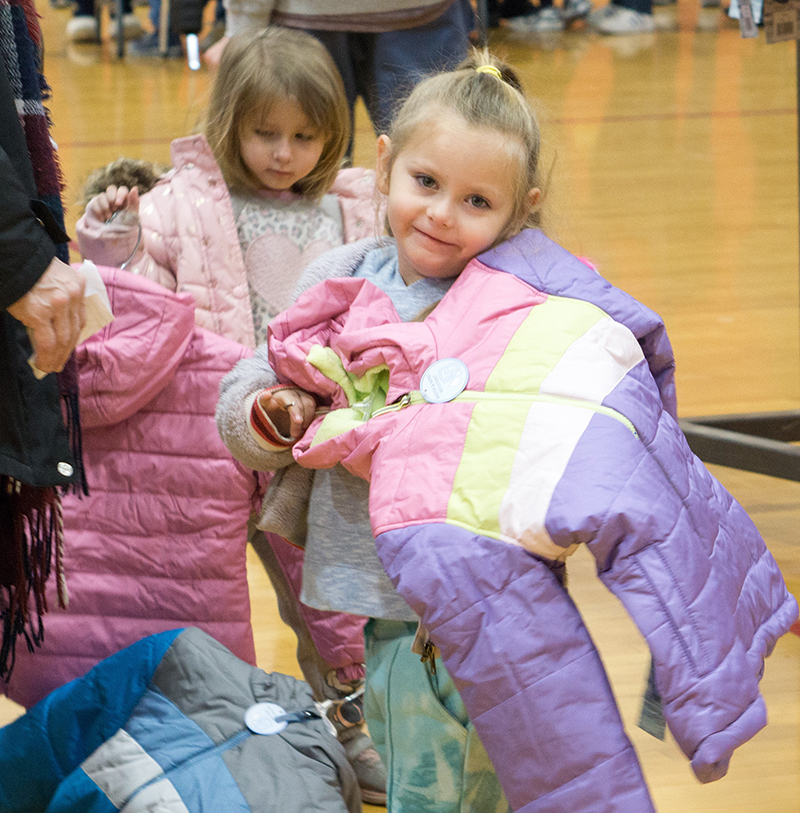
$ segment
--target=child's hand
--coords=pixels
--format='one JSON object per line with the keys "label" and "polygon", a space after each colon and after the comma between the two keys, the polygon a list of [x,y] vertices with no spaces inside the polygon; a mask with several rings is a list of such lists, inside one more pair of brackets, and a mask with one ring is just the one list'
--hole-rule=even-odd
{"label": "child's hand", "polygon": [[315,418],[316,402],[310,394],[300,388],[287,388],[262,394],[259,398],[259,403],[277,430],[285,437],[290,437],[295,440],[299,438]]}
{"label": "child's hand", "polygon": [[92,214],[100,220],[108,222],[118,213],[123,212],[128,215],[127,221],[134,223],[138,221],[139,199],[138,189],[134,187],[130,189],[124,186],[109,185],[106,190],[93,198],[87,208],[91,210]]}

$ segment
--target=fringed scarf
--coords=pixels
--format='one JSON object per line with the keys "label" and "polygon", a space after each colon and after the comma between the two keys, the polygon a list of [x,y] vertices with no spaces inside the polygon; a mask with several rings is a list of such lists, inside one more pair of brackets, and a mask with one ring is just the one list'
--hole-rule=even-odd
{"label": "fringed scarf", "polygon": [[[55,554],[59,604],[65,608],[67,599],[63,568],[63,528],[60,499],[57,488],[31,487],[3,475],[0,479],[0,619],[2,626],[0,645],[0,678],[8,678],[13,667],[16,641],[22,634],[31,650],[43,640],[42,616],[46,611],[45,584],[50,574],[52,558]],[[0,0],[0,59],[10,81],[32,165],[38,199],[43,203],[49,216],[43,219],[57,246],[57,255],[64,263],[69,261],[61,196],[63,178],[50,135],[50,120],[44,102],[51,94],[41,70],[42,38],[38,14],[31,0]],[[73,356],[59,377],[59,386],[65,409],[65,416],[77,475],[70,489],[77,493],[89,494],[82,463],[77,367]]]}
{"label": "fringed scarf", "polygon": [[42,617],[48,610],[45,587],[50,574],[54,552],[59,605],[65,609],[67,605],[66,582],[63,567],[63,522],[60,499],[56,488],[36,488],[6,476],[0,476],[0,574],[2,633],[0,641],[0,677],[8,678],[13,670],[16,640],[23,635],[31,651],[44,640]]}

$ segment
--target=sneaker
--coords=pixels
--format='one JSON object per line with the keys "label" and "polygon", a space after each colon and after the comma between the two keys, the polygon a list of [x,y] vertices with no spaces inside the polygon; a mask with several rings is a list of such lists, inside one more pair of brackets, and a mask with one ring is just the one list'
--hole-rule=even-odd
{"label": "sneaker", "polygon": [[531,14],[516,17],[506,20],[506,28],[518,33],[534,33],[563,31],[565,26],[561,13],[558,9],[551,6],[539,10]]}
{"label": "sneaker", "polygon": [[[123,34],[125,40],[131,40],[140,38],[144,34],[144,30],[137,16],[133,13],[123,14],[122,22],[123,26]],[[118,24],[116,19],[112,19],[110,29],[112,38],[116,39],[118,35],[119,29]]]}
{"label": "sneaker", "polygon": [[133,56],[152,57],[156,56],[177,57],[182,57],[183,51],[179,37],[171,33],[168,39],[167,50],[166,54],[161,53],[158,32],[153,32],[130,42],[129,51]]}
{"label": "sneaker", "polygon": [[97,20],[94,15],[75,15],[67,22],[66,29],[66,37],[68,41],[75,43],[80,43],[99,42],[99,36]]}
{"label": "sneaker", "polygon": [[357,730],[346,739],[339,738],[345,751],[346,756],[356,775],[359,787],[362,802],[366,804],[385,806],[387,802],[386,785],[387,777],[386,770],[369,736],[361,730]]}
{"label": "sneaker", "polygon": [[576,20],[586,18],[592,11],[592,5],[591,0],[566,0],[562,10],[562,16],[566,25]]}
{"label": "sneaker", "polygon": [[606,12],[601,16],[589,15],[589,22],[598,32],[609,35],[622,35],[655,32],[656,27],[653,15],[639,12],[617,5],[612,2],[602,10]]}
{"label": "sneaker", "polygon": [[595,29],[600,22],[614,10],[611,7],[611,3],[600,8],[592,11],[586,18],[588,24],[591,28]]}

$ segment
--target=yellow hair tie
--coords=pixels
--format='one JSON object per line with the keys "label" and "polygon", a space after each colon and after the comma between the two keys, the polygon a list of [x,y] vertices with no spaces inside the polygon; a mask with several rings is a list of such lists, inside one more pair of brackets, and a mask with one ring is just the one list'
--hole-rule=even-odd
{"label": "yellow hair tie", "polygon": [[503,81],[501,72],[498,68],[493,65],[482,65],[476,68],[477,73],[483,73],[490,74],[494,76],[499,80]]}

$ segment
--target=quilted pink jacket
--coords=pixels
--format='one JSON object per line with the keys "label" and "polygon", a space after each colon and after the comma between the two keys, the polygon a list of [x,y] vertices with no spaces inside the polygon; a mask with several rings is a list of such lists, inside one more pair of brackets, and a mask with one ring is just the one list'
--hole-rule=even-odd
{"label": "quilted pink jacket", "polygon": [[[174,291],[186,291],[193,295],[196,303],[198,324],[250,348],[255,349],[255,334],[245,262],[241,250],[229,192],[220,169],[204,136],[199,134],[174,140],[171,146],[172,170],[140,200],[141,244],[126,269],[147,277]],[[360,168],[349,168],[340,171],[331,192],[337,195],[342,215],[345,239],[348,243],[374,234],[376,221],[374,197],[374,172]],[[77,238],[83,256],[100,265],[119,266],[126,262],[136,248],[138,232],[136,225],[111,229],[87,212],[76,224]],[[285,280],[287,305],[296,280]]]}
{"label": "quilted pink jacket", "polygon": [[263,485],[254,472],[236,463],[218,437],[214,417],[220,378],[240,359],[251,354],[247,348],[195,326],[193,302],[188,294],[175,294],[150,281],[118,269],[102,269],[116,320],[78,348],[84,452],[91,494],[87,497],[64,496],[65,568],[70,599],[67,611],[59,609],[51,580],[44,644],[32,654],[20,645],[6,694],[28,707],[59,686],[85,673],[92,665],[143,637],[163,630],[191,626],[201,627],[246,662],[255,663],[246,568],[246,528],[254,499],[260,500]]}

